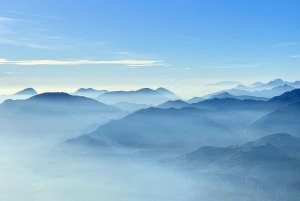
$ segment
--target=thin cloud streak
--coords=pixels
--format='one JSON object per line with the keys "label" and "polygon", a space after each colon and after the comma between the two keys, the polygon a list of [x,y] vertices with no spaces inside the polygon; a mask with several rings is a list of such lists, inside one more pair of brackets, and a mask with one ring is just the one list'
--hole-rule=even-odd
{"label": "thin cloud streak", "polygon": [[16,11],[8,10],[1,10],[0,8],[0,11],[11,13],[22,15],[34,17],[45,18],[47,19],[58,20],[66,21],[75,22],[89,24],[97,25],[101,25],[102,24],[92,22],[77,20],[68,19],[64,18],[55,17],[55,16],[42,15],[27,13],[20,12]]}
{"label": "thin cloud streak", "polygon": [[300,55],[294,55],[292,56],[289,57],[296,58],[300,58]]}
{"label": "thin cloud streak", "polygon": [[49,46],[36,44],[32,43],[29,43],[23,42],[27,39],[25,37],[24,40],[21,38],[16,39],[4,38],[0,36],[0,44],[7,44],[19,46],[26,46],[31,48],[40,49],[56,49],[56,47]]}
{"label": "thin cloud streak", "polygon": [[244,65],[240,64],[234,64],[222,66],[216,66],[208,67],[206,68],[215,69],[223,69],[238,68],[254,68],[262,65],[264,63],[261,63],[257,64]]}
{"label": "thin cloud streak", "polygon": [[123,65],[131,67],[136,67],[157,66],[164,66],[163,61],[147,60],[26,60],[14,61],[10,61],[4,58],[0,59],[0,65],[3,64],[19,65],[23,66],[27,66],[48,65],[52,66],[61,65],[105,65],[103,64],[112,65]]}
{"label": "thin cloud streak", "polygon": [[41,15],[32,14],[20,12],[9,10],[0,10],[1,11],[11,13],[24,15],[36,17],[39,17],[53,19],[62,19],[60,18],[51,16]]}
{"label": "thin cloud streak", "polygon": [[300,44],[299,42],[290,42],[288,43],[282,43],[275,46],[278,47],[283,47],[292,45],[296,45]]}
{"label": "thin cloud streak", "polygon": [[12,74],[10,75],[16,74],[20,74],[20,72],[5,72],[5,74]]}
{"label": "thin cloud streak", "polygon": [[0,17],[0,22],[11,22],[16,20],[13,19],[4,17]]}
{"label": "thin cloud streak", "polygon": [[54,47],[42,45],[35,44],[31,43],[28,43],[26,44],[23,45],[33,48],[40,49],[56,49]]}
{"label": "thin cloud streak", "polygon": [[199,39],[197,38],[191,37],[181,36],[177,36],[175,37],[186,39],[199,41]]}

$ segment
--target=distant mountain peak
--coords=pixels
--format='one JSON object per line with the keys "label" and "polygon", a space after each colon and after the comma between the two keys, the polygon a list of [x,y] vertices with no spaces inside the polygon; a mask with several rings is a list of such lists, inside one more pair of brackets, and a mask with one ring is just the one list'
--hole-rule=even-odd
{"label": "distant mountain peak", "polygon": [[275,79],[269,82],[268,85],[280,85],[287,84],[287,82],[283,81],[284,80],[277,78],[279,79]]}
{"label": "distant mountain peak", "polygon": [[96,98],[96,97],[105,93],[109,91],[105,90],[98,90],[91,88],[81,88],[79,89],[75,92],[70,95],[74,95],[83,96],[90,98]]}
{"label": "distant mountain peak", "polygon": [[[278,96],[273,97],[271,100],[282,98],[291,97],[295,97],[300,98],[300,89],[293,89],[293,90],[286,92]],[[286,87],[290,87],[288,84]],[[282,87],[286,86],[284,85],[285,86],[280,86]]]}
{"label": "distant mountain peak", "polygon": [[186,102],[190,104],[197,103],[206,99],[202,97],[194,97],[190,99]]}
{"label": "distant mountain peak", "polygon": [[186,102],[181,100],[170,100],[162,104],[157,106],[159,108],[173,108],[180,109],[180,108],[189,106],[189,103]]}
{"label": "distant mountain peak", "polygon": [[278,78],[276,79],[274,79],[273,82],[284,82],[282,79]]}
{"label": "distant mountain peak", "polygon": [[34,96],[28,99],[31,100],[63,100],[63,99],[72,97],[73,96],[69,94],[64,92],[48,92],[40,94]]}
{"label": "distant mountain peak", "polygon": [[28,88],[24,89],[14,94],[17,95],[35,95],[38,93],[32,88]]}
{"label": "distant mountain peak", "polygon": [[109,145],[108,144],[101,140],[92,138],[92,137],[86,135],[82,135],[82,136],[65,141],[65,144],[75,146],[82,146],[86,148],[96,148],[107,147],[108,149]]}
{"label": "distant mountain peak", "polygon": [[158,88],[154,91],[156,91],[162,94],[167,97],[171,100],[174,100],[181,99],[180,97],[171,91],[165,88],[161,87]]}
{"label": "distant mountain peak", "polygon": [[256,82],[254,83],[250,86],[254,87],[263,85],[263,83],[261,82]]}
{"label": "distant mountain peak", "polygon": [[242,85],[242,83],[237,81],[220,81],[220,82],[208,84],[204,86],[233,86]]}
{"label": "distant mountain peak", "polygon": [[233,96],[233,95],[227,92],[223,92],[217,95],[229,95]]}
{"label": "distant mountain peak", "polygon": [[148,88],[142,88],[136,91],[139,92],[151,92],[155,90]]}
{"label": "distant mountain peak", "polygon": [[272,145],[277,147],[286,146],[290,146],[296,144],[300,144],[300,140],[299,140],[291,135],[286,133],[275,133],[277,134],[273,134],[265,136],[255,141],[244,144],[243,147],[255,146],[259,146],[267,144],[272,144]]}
{"label": "distant mountain peak", "polygon": [[162,87],[160,87],[155,90],[157,91],[169,91],[169,92],[171,91],[167,89]]}
{"label": "distant mountain peak", "polygon": [[98,91],[92,88],[81,88],[79,89],[74,93],[79,92],[93,91]]}

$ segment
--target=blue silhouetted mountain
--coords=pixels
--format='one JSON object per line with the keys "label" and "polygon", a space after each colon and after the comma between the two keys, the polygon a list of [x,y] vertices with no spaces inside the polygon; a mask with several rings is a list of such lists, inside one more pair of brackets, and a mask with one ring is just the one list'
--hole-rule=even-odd
{"label": "blue silhouetted mountain", "polygon": [[268,135],[259,139],[255,141],[250,142],[243,145],[243,147],[261,146],[267,144],[267,143],[271,144],[276,147],[293,157],[300,158],[300,139],[299,137],[295,137],[289,134],[285,133],[277,133],[279,134],[274,134]]}
{"label": "blue silhouetted mountain", "polygon": [[252,87],[264,85],[263,84],[262,82],[256,82],[250,85]]}
{"label": "blue silhouetted mountain", "polygon": [[192,104],[193,103],[197,103],[201,101],[205,100],[205,98],[199,97],[194,97],[190,99],[186,102]]}
{"label": "blue silhouetted mountain", "polygon": [[190,107],[195,107],[199,109],[206,109],[210,111],[207,115],[207,117],[218,123],[227,127],[239,135],[244,135],[244,130],[254,123],[258,119],[269,113],[269,107],[268,103],[264,101],[246,100],[241,100],[230,98],[220,99],[214,98],[216,99],[211,99],[192,104],[191,103]]}
{"label": "blue silhouetted mountain", "polygon": [[269,90],[273,88],[281,86],[288,85],[295,87],[297,86],[297,82],[290,82],[284,81],[281,79],[276,79],[266,83],[257,82],[253,84],[252,84],[249,86],[240,85],[235,88],[238,89],[249,91],[254,91]]}
{"label": "blue silhouetted mountain", "polygon": [[299,119],[300,111],[300,102],[298,102],[282,107],[258,120],[250,127],[249,132],[248,130],[249,135],[257,136],[261,136],[265,133],[272,133],[276,132],[285,133],[289,133],[293,135],[300,136],[300,117]]}
{"label": "blue silhouetted mountain", "polygon": [[245,99],[247,100],[241,100],[233,98],[223,98],[225,99],[213,98],[215,99],[210,99],[199,102],[197,103],[191,104],[190,103],[191,107],[195,107],[201,109],[218,110],[216,109],[236,110],[240,110],[259,111],[264,110],[265,106],[266,106],[269,104],[265,101],[260,101]]}
{"label": "blue silhouetted mountain", "polygon": [[62,111],[69,112],[82,112],[86,111],[87,112],[92,111],[99,112],[103,111],[108,112],[117,112],[121,110],[118,108],[104,104],[92,99],[80,96],[73,96],[66,93],[44,93],[32,97],[26,100],[18,101],[5,101],[1,106],[5,108],[9,106],[13,107],[14,110],[19,107],[21,110],[26,104],[26,108],[32,107],[32,109],[43,109],[48,110],[55,113],[55,109],[59,108],[61,113]]}
{"label": "blue silhouetted mountain", "polygon": [[168,109],[149,108],[147,109],[140,110],[121,119],[112,121],[100,127],[95,131],[89,135],[94,138],[103,140],[109,144],[117,144],[115,145],[131,148],[173,148],[177,149],[184,148],[191,148],[196,145],[202,144],[221,145],[231,143],[234,141],[240,141],[239,136],[234,135],[229,129],[224,126],[217,123],[206,117],[206,111],[193,108],[188,108],[176,109],[172,108]]}
{"label": "blue silhouetted mountain", "polygon": [[297,116],[299,109],[296,104],[285,109],[281,108],[300,100],[300,89],[296,89],[282,94],[267,101],[259,101],[247,99],[245,100],[240,100],[233,98],[228,98],[220,99],[216,98],[212,99],[208,99],[194,104],[190,104],[190,107],[195,107],[199,109],[206,109],[212,111],[206,116],[216,122],[225,126],[237,133],[244,134],[251,139],[256,138],[269,133],[285,132],[297,135],[296,132],[300,130]]}
{"label": "blue silhouetted mountain", "polygon": [[274,169],[277,171],[284,169],[289,171],[291,169],[300,168],[300,161],[290,156],[283,151],[269,143],[259,146],[245,147],[241,147],[241,149],[234,153],[220,160],[217,161],[212,165],[220,167],[223,169],[228,169],[238,171],[236,172],[243,171],[261,171],[262,169],[265,171],[273,171]]}
{"label": "blue silhouetted mountain", "polygon": [[270,103],[272,103],[274,109],[286,106],[287,105],[298,102],[300,101],[300,89],[294,89],[294,90],[284,93],[269,100]]}
{"label": "blue silhouetted mountain", "polygon": [[189,106],[190,104],[184,101],[180,100],[178,100],[170,101],[172,100],[168,101],[164,103],[157,106],[159,108],[167,109],[168,108],[174,108],[178,109]]}
{"label": "blue silhouetted mountain", "polygon": [[299,152],[300,143],[299,138],[294,137],[288,134],[273,134],[264,137],[252,142],[250,142],[240,146],[216,147],[212,146],[203,146],[196,150],[190,153],[174,158],[164,160],[162,161],[170,163],[186,164],[195,165],[199,167],[216,166],[224,170],[226,168],[231,169],[235,169],[237,166],[245,168],[267,168],[272,167],[276,165],[277,169],[281,167],[300,167],[300,163],[297,159]]}
{"label": "blue silhouetted mountain", "polygon": [[152,107],[154,106],[152,105],[142,104],[130,103],[124,102],[120,102],[112,105],[114,106],[121,109],[125,111],[133,112],[138,110],[147,108]]}
{"label": "blue silhouetted mountain", "polygon": [[190,153],[174,158],[173,158],[162,160],[162,162],[172,163],[176,163],[184,165],[191,164],[198,166],[207,166],[217,161],[229,156],[234,153],[242,149],[238,146],[221,147],[207,146],[203,146],[198,149]]}
{"label": "blue silhouetted mountain", "polygon": [[8,129],[13,132],[25,134],[36,133],[47,133],[57,137],[60,134],[62,138],[66,132],[73,136],[80,134],[82,129],[92,124],[106,122],[111,119],[119,118],[125,116],[127,113],[115,107],[101,103],[92,99],[80,96],[73,96],[66,93],[43,93],[24,100],[7,100],[0,105],[0,117],[1,121],[0,124],[3,129]]}
{"label": "blue silhouetted mountain", "polygon": [[97,97],[97,100],[104,103],[109,104],[115,104],[120,102],[124,102],[140,104],[158,105],[167,101],[171,99],[170,98],[155,90],[153,90],[148,88],[144,88],[136,91],[118,91],[108,92],[104,94]]}
{"label": "blue silhouetted mountain", "polygon": [[288,85],[289,85],[295,88],[299,88],[300,86],[300,81],[290,82],[284,81],[281,79],[276,79],[274,80],[264,84],[262,83],[259,85],[256,86],[263,87],[271,87],[271,88],[279,86]]}
{"label": "blue silhouetted mountain", "polygon": [[278,96],[286,92],[291,91],[296,88],[289,85],[285,85],[281,86],[278,86],[271,89],[259,90],[251,91],[239,89],[233,89],[225,90],[207,95],[202,98],[206,98],[206,99],[218,94],[226,92],[232,94],[230,95],[239,96],[251,96],[260,97],[271,98],[275,96]]}
{"label": "blue silhouetted mountain", "polygon": [[291,84],[288,82],[284,81],[281,79],[276,79],[272,81],[271,81],[264,85],[267,86],[268,86],[272,88],[275,87],[285,85]]}
{"label": "blue silhouetted mountain", "polygon": [[288,82],[281,80],[283,79],[277,79],[273,80],[267,83],[255,83],[251,86],[254,88],[255,87],[257,89],[271,89],[275,87],[286,85],[290,85],[293,84]]}
{"label": "blue silhouetted mountain", "polygon": [[275,133],[273,132],[289,133],[295,135],[300,136],[300,122],[299,118],[300,112],[300,89],[296,89],[285,93],[279,96],[273,98],[268,101],[271,113],[270,113],[259,119],[255,122],[253,124],[249,129],[249,135],[261,136],[265,133]]}
{"label": "blue silhouetted mountain", "polygon": [[34,96],[32,95],[37,95],[37,92],[32,88],[27,88],[25,89],[20,91],[14,94],[15,95],[29,95]]}
{"label": "blue silhouetted mountain", "polygon": [[234,86],[241,85],[241,82],[235,81],[223,81],[215,83],[204,85],[207,86]]}
{"label": "blue silhouetted mountain", "polygon": [[191,104],[192,107],[196,107],[202,109],[217,109],[224,108],[232,110],[242,109],[243,110],[258,110],[271,111],[275,110],[279,108],[295,102],[300,101],[300,89],[294,89],[296,90],[289,91],[282,94],[278,96],[272,98],[267,101],[258,100],[244,99],[246,100],[240,99],[239,99],[235,96],[231,96],[235,98],[227,98],[225,97],[229,94],[227,92],[221,93],[223,94],[215,95],[215,97],[221,96],[219,98],[208,99],[197,103]]}
{"label": "blue silhouetted mountain", "polygon": [[257,140],[249,142],[243,145],[243,147],[260,146],[269,143],[279,148],[281,148],[289,146],[293,146],[295,145],[300,146],[300,138],[292,136],[292,135],[285,133],[279,133],[277,134],[273,134],[265,136]]}
{"label": "blue silhouetted mountain", "polygon": [[262,109],[267,110],[267,108],[272,109],[270,110],[275,110],[279,108],[295,102],[300,101],[300,89],[294,89],[294,90],[283,93],[268,100],[269,101],[263,100],[254,100],[250,98],[249,99],[245,98],[249,96],[241,96],[246,99],[239,99],[239,96],[234,96],[226,92],[220,93],[222,94],[215,95],[210,99],[205,100],[198,103],[191,104],[191,106],[196,107],[202,109],[216,109],[220,108],[235,109],[260,110]]}
{"label": "blue silhouetted mountain", "polygon": [[109,91],[105,90],[96,90],[92,88],[81,88],[79,89],[71,95],[84,96],[89,98],[93,98],[93,99],[100,95],[104,94],[105,93]]}
{"label": "blue silhouetted mountain", "polygon": [[[230,185],[235,184],[234,193],[239,185],[245,186],[244,181],[237,178],[245,178],[247,184],[255,179],[254,188],[263,188],[264,193],[274,200],[279,197],[283,198],[287,195],[286,186],[290,184],[294,184],[298,182],[300,178],[299,170],[300,168],[300,161],[293,152],[285,149],[289,146],[293,147],[298,144],[298,138],[296,138],[287,134],[273,134],[240,146],[217,147],[209,146],[203,146],[192,152],[174,158],[164,159],[161,164],[186,170],[194,177],[197,175],[202,178],[209,176],[207,182],[212,181],[212,179],[216,180],[216,184],[223,183],[226,179]],[[288,196],[296,198],[290,200],[297,200],[298,196]],[[280,191],[280,195],[276,194]],[[253,195],[252,190],[250,195]]]}
{"label": "blue silhouetted mountain", "polygon": [[75,146],[79,146],[85,148],[91,148],[95,149],[104,148],[108,148],[109,146],[108,144],[101,140],[92,138],[86,135],[83,135],[77,138],[70,139],[66,141],[65,142],[66,145]]}
{"label": "blue silhouetted mountain", "polygon": [[170,100],[178,100],[182,98],[180,97],[171,91],[161,87],[159,88],[157,88],[156,91],[162,94],[168,98]]}
{"label": "blue silhouetted mountain", "polygon": [[218,98],[219,99],[229,98],[233,98],[241,100],[247,100],[245,99],[254,100],[258,100],[265,101],[269,100],[269,98],[261,97],[251,96],[245,95],[237,96],[231,95],[231,94],[227,92],[225,92],[215,95],[211,96],[210,99]]}
{"label": "blue silhouetted mountain", "polygon": [[37,95],[37,92],[32,88],[27,88],[25,89],[20,91],[14,94],[10,95],[0,95],[0,103],[1,103],[6,100],[10,99],[17,100],[21,100],[29,98],[35,95]]}

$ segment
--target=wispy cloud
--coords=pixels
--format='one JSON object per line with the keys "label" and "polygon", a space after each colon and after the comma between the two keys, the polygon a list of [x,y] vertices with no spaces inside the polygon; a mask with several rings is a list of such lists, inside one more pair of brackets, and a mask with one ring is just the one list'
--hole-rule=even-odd
{"label": "wispy cloud", "polygon": [[289,57],[296,58],[300,58],[300,55],[294,55],[292,56]]}
{"label": "wispy cloud", "polygon": [[3,10],[1,9],[0,11],[11,13],[24,15],[36,17],[48,18],[53,19],[61,19],[56,17],[43,15],[32,14],[20,12],[11,10]]}
{"label": "wispy cloud", "polygon": [[40,49],[57,49],[53,46],[43,45],[37,44],[30,42],[26,42],[26,38],[22,39],[23,38],[16,38],[18,39],[12,38],[4,38],[0,36],[0,44],[7,44],[19,46],[26,46],[31,48]]}
{"label": "wispy cloud", "polygon": [[12,13],[20,15],[35,17],[42,18],[50,19],[55,20],[60,20],[73,22],[89,24],[98,25],[100,25],[100,23],[88,22],[89,21],[74,20],[65,18],[55,17],[57,16],[41,15],[37,14],[27,13],[11,10],[1,10],[0,8],[0,11],[5,12]]}
{"label": "wispy cloud", "polygon": [[20,72],[5,72],[5,74],[10,74],[11,75],[16,74],[20,74]]}
{"label": "wispy cloud", "polygon": [[232,64],[221,66],[214,66],[208,67],[206,68],[215,69],[224,69],[239,68],[253,68],[258,67],[264,64],[265,63],[260,63],[256,64],[250,64],[246,65],[242,64]]}
{"label": "wispy cloud", "polygon": [[56,49],[54,47],[43,45],[36,44],[30,43],[26,43],[24,44],[23,45],[33,48],[40,49]]}
{"label": "wispy cloud", "polygon": [[32,21],[22,19],[10,18],[4,17],[0,17],[0,23],[9,23],[20,22],[24,22],[35,23]]}
{"label": "wispy cloud", "polygon": [[294,45],[299,45],[300,43],[300,42],[289,42],[285,43],[277,44],[276,47],[282,47]]}
{"label": "wispy cloud", "polygon": [[177,38],[181,38],[186,39],[198,41],[199,39],[194,37],[180,36],[176,36]]}
{"label": "wispy cloud", "polygon": [[242,84],[241,82],[235,81],[220,81],[220,82],[209,84],[204,85],[206,86],[236,86]]}
{"label": "wispy cloud", "polygon": [[27,60],[11,61],[4,58],[0,59],[0,64],[8,64],[26,66],[48,65],[50,66],[63,65],[114,65],[124,65],[130,67],[136,67],[157,66],[162,66],[164,65],[163,61],[149,60]]}
{"label": "wispy cloud", "polygon": [[15,20],[11,18],[1,17],[0,18],[0,22],[11,22]]}

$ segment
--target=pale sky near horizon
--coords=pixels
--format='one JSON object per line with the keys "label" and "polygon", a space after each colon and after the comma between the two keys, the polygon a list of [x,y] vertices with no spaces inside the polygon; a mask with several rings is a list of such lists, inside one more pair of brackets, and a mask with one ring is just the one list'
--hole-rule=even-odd
{"label": "pale sky near horizon", "polygon": [[198,95],[203,95],[215,89],[204,85],[223,81],[236,81],[248,84],[258,81],[267,82],[276,78],[281,78],[288,81],[300,80],[300,0],[251,0],[216,0],[212,1],[196,0],[153,0],[149,1],[129,0],[87,0],[83,1],[65,0],[28,0],[24,1],[8,0],[2,0],[0,10],[0,94],[12,93],[26,87],[34,87],[38,92],[49,91],[63,91],[72,92],[81,87],[92,87],[97,89],[120,90],[128,90],[146,87],[152,88],[165,87],[186,98]]}

